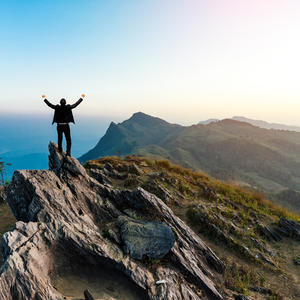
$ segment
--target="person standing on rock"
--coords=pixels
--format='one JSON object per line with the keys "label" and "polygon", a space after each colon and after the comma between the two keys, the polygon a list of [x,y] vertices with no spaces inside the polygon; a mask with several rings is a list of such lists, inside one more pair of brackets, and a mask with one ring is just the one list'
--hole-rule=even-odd
{"label": "person standing on rock", "polygon": [[54,105],[49,102],[46,98],[46,95],[42,95],[42,99],[43,98],[45,103],[51,108],[55,110],[52,124],[57,123],[58,145],[58,149],[62,154],[62,143],[63,135],[64,133],[67,145],[67,150],[66,152],[67,156],[71,156],[71,139],[70,128],[69,123],[71,122],[75,124],[72,109],[76,108],[83,100],[86,94],[82,94],[80,99],[75,103],[71,105],[66,103],[66,101],[63,97],[60,101],[60,104]]}

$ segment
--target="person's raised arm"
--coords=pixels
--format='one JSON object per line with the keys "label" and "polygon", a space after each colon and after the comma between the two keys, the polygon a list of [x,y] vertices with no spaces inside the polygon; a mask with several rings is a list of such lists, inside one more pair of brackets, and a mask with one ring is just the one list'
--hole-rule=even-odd
{"label": "person's raised arm", "polygon": [[77,107],[83,100],[83,99],[85,96],[85,94],[82,94],[80,99],[75,103],[71,105],[70,104],[71,109],[73,109]]}
{"label": "person's raised arm", "polygon": [[52,104],[46,99],[46,95],[42,95],[42,97],[44,101],[50,108],[55,109],[56,106]]}

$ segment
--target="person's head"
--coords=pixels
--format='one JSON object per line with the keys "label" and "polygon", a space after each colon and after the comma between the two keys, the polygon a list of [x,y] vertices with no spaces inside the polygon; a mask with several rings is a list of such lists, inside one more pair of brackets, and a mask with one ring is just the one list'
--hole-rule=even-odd
{"label": "person's head", "polygon": [[60,101],[60,103],[62,106],[66,105],[66,101],[63,97]]}

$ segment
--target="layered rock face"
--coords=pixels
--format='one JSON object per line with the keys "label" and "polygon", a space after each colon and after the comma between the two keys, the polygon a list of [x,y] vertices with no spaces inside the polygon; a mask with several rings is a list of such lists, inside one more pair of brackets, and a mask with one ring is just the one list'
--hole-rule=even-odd
{"label": "layered rock face", "polygon": [[49,170],[28,170],[16,171],[6,193],[7,200],[17,220],[15,227],[3,236],[3,253],[4,261],[0,270],[0,300],[16,300],[67,299],[61,290],[57,289],[53,281],[56,272],[55,265],[56,261],[64,257],[69,264],[80,264],[98,269],[108,269],[127,278],[137,295],[135,299],[222,299],[226,298],[219,284],[225,266],[206,244],[183,222],[174,214],[162,200],[140,188],[134,191],[116,189],[107,183],[103,183],[89,175],[80,163],[74,158],[66,157],[58,152],[55,144],[49,143]]}

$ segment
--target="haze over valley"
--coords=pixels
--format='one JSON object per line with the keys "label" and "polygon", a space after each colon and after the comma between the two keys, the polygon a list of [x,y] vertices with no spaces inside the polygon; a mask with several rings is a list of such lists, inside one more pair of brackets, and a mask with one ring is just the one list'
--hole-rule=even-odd
{"label": "haze over valley", "polygon": [[[0,156],[4,161],[13,164],[6,167],[5,178],[10,179],[15,169],[48,169],[48,150],[47,145],[50,140],[57,141],[56,125],[51,125],[52,121],[52,115],[18,115],[8,114],[0,116]],[[104,134],[110,120],[103,117],[93,117],[77,116],[76,122],[80,125],[75,127],[72,133],[74,146],[73,156],[80,156],[91,148],[96,142],[99,136]]]}

